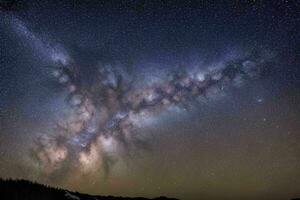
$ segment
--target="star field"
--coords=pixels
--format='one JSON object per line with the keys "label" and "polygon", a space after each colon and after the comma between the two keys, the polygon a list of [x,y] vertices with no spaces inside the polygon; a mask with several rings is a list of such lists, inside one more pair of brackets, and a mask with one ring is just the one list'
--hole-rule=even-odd
{"label": "star field", "polygon": [[298,1],[225,1],[221,3],[210,1],[86,1],[21,1],[14,6],[0,6],[0,178],[22,178],[86,193],[122,196],[167,196],[186,199],[289,199],[300,196],[300,141],[299,134],[300,105],[299,41],[300,7]]}

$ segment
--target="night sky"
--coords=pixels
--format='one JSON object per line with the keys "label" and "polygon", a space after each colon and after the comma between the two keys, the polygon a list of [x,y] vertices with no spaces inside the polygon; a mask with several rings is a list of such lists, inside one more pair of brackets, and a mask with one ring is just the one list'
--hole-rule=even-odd
{"label": "night sky", "polygon": [[0,1],[0,178],[21,178],[85,193],[106,195],[155,197],[161,195],[189,200],[206,199],[273,199],[289,199],[300,196],[300,13],[299,1],[145,1],[51,1],[33,1],[29,0],[10,6]]}

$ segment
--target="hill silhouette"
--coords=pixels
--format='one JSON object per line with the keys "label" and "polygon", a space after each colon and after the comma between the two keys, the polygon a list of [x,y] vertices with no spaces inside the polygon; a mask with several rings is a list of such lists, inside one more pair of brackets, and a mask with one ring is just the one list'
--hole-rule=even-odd
{"label": "hill silhouette", "polygon": [[[137,197],[133,198],[129,197],[125,197],[103,196],[95,196],[86,194],[82,194],[77,192],[73,192],[66,190],[52,187],[32,182],[25,180],[4,180],[0,179],[0,199],[3,200],[149,200],[151,199],[141,197]],[[158,197],[151,200],[177,200],[179,199],[163,197]]]}

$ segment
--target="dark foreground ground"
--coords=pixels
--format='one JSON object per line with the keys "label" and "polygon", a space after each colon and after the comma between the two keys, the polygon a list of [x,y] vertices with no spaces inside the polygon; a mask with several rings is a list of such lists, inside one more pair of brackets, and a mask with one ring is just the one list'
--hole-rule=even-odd
{"label": "dark foreground ground", "polygon": [[[94,196],[86,194],[82,194],[77,192],[73,192],[66,190],[52,187],[32,182],[25,180],[4,180],[0,179],[0,200],[180,200],[175,198],[159,197],[151,199],[147,198],[139,197],[131,198],[133,197],[125,197],[103,196]],[[300,198],[293,198],[292,200],[300,200]]]}
{"label": "dark foreground ground", "polygon": [[[73,192],[61,189],[55,188],[24,180],[0,180],[0,199],[3,200],[150,200],[146,198],[140,197],[133,198],[125,197],[101,196],[95,196]],[[177,200],[179,199],[163,197],[153,198],[152,200]]]}

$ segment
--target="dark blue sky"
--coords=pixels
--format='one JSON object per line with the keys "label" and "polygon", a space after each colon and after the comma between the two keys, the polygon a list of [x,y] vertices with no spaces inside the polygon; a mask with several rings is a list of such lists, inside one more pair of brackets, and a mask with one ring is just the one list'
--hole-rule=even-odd
{"label": "dark blue sky", "polygon": [[[300,195],[300,148],[299,129],[300,109],[299,105],[300,95],[299,46],[300,4],[296,1],[188,1],[88,1],[84,3],[77,1],[20,1],[14,6],[0,6],[0,177],[24,178],[89,193],[150,197],[164,195],[187,199],[254,199],[288,199]],[[61,130],[71,119],[80,120],[66,128],[67,134]]]}

